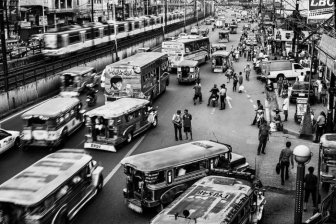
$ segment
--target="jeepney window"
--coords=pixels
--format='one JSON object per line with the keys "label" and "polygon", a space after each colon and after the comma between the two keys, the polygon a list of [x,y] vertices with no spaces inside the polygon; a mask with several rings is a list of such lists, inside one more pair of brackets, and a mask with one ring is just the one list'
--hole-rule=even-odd
{"label": "jeepney window", "polygon": [[172,183],[172,170],[168,170],[170,171],[167,171],[167,182],[168,184]]}
{"label": "jeepney window", "polygon": [[165,181],[165,171],[160,171],[158,176],[157,179],[157,183],[161,183]]}
{"label": "jeepney window", "polygon": [[66,113],[65,115],[65,119],[69,118],[69,113]]}
{"label": "jeepney window", "polygon": [[138,118],[141,112],[140,111],[140,110],[136,111],[134,113],[134,118]]}
{"label": "jeepney window", "polygon": [[64,117],[63,116],[59,118],[61,119],[59,120],[61,124],[64,120]]}
{"label": "jeepney window", "polygon": [[183,166],[176,168],[175,177],[182,176],[186,174],[193,173],[191,172],[199,171],[200,169],[200,164],[201,163],[197,162],[195,163],[194,163]]}
{"label": "jeepney window", "polygon": [[74,114],[74,110],[73,109],[70,111],[70,115],[73,115]]}
{"label": "jeepney window", "polygon": [[69,190],[69,186],[67,185],[63,186],[57,193],[56,196],[56,200],[60,199],[61,198],[67,194]]}

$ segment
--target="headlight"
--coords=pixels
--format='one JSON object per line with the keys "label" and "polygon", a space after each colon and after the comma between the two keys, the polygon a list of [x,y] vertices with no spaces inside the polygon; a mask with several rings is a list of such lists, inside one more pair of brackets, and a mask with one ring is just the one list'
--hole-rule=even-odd
{"label": "headlight", "polygon": [[48,134],[48,140],[57,140],[60,136],[60,134],[58,132],[54,131],[49,131]]}
{"label": "headlight", "polygon": [[29,130],[23,130],[21,136],[23,140],[30,140],[32,138],[31,131]]}

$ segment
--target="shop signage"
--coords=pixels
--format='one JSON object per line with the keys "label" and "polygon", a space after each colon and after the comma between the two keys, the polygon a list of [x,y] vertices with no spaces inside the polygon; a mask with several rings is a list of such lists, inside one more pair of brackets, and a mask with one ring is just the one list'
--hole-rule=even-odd
{"label": "shop signage", "polygon": [[332,13],[333,10],[334,0],[309,0],[309,6],[308,11],[309,9],[309,14],[314,14],[319,13],[323,14],[328,13]]}

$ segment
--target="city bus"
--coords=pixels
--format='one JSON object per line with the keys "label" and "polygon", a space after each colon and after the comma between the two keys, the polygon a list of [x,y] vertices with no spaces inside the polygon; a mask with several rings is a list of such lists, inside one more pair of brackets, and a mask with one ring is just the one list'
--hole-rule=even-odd
{"label": "city bus", "polygon": [[209,37],[205,37],[193,35],[189,35],[172,41],[166,41],[162,43],[162,53],[167,53],[169,57],[169,70],[176,70],[178,64],[183,60],[191,60],[198,61],[199,64],[204,63],[209,59],[210,51],[210,44]]}
{"label": "city bus", "polygon": [[82,208],[93,198],[102,191],[103,185],[103,174],[102,176],[103,167],[88,154],[84,150],[76,149],[62,149],[41,159],[18,174],[0,185],[0,224],[54,224],[69,223]]}
{"label": "city bus", "polygon": [[264,191],[260,189],[261,184],[256,183],[254,184],[248,181],[242,179],[218,176],[208,176],[199,180],[189,188],[166,208],[159,213],[151,222],[151,224],[171,224],[176,223],[180,224],[199,223],[224,224],[256,224],[262,220],[263,209],[266,202],[264,195]]}
{"label": "city bus", "polygon": [[146,99],[151,101],[157,97],[157,96],[166,91],[166,88],[169,84],[168,61],[168,54],[157,52],[142,52],[109,65],[107,65],[102,74],[104,80],[105,96],[105,102],[112,101],[125,97],[130,97]]}

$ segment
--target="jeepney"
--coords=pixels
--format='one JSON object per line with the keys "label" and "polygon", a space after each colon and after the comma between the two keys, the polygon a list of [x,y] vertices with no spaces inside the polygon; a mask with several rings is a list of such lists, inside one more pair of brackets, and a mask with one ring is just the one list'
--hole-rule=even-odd
{"label": "jeepney", "polygon": [[257,224],[261,222],[263,216],[263,212],[266,201],[264,194],[264,191],[259,183],[252,183],[243,179],[240,179],[237,174],[237,178],[224,177],[220,176],[208,176],[201,179],[196,182],[166,208],[150,221],[151,224],[172,224],[176,223],[181,224],[197,223],[226,224]]}
{"label": "jeepney", "polygon": [[183,82],[199,82],[200,80],[200,70],[198,66],[198,62],[197,61],[189,60],[182,60],[177,66],[177,79],[179,84]]}
{"label": "jeepney", "polygon": [[204,37],[208,36],[209,32],[209,29],[205,27],[201,27],[203,28],[200,28],[200,34]]}
{"label": "jeepney", "polygon": [[230,26],[230,34],[237,34],[237,31],[238,25],[232,24]]}
{"label": "jeepney", "polygon": [[98,84],[99,84],[99,78],[94,67],[85,67],[77,66],[58,73],[61,79],[61,91],[60,95],[63,96],[79,96],[80,92],[82,92],[86,87],[88,85],[92,87]]}
{"label": "jeepney", "polygon": [[320,175],[320,180],[322,183],[322,188],[328,190],[330,185],[335,185],[336,183],[336,134],[332,133],[328,133],[321,136],[320,141],[319,159]]}
{"label": "jeepney", "polygon": [[216,44],[211,44],[211,53],[213,53],[219,50],[227,51],[226,50],[226,45],[224,44],[218,43],[214,43]]}
{"label": "jeepney", "polygon": [[82,103],[78,98],[72,97],[57,97],[49,100],[23,113],[21,117],[24,123],[22,133],[22,150],[28,149],[31,146],[37,146],[48,147],[51,152],[58,147],[64,144],[69,135],[71,134],[81,127],[84,121],[83,116],[86,110],[82,110]]}
{"label": "jeepney", "polygon": [[213,173],[222,173],[219,171],[231,170],[238,172],[248,172],[255,176],[255,170],[249,168],[249,164],[246,162],[246,158],[240,155],[233,153],[230,145],[213,141],[201,140],[173,146],[127,157],[120,162],[124,167],[124,172],[126,176],[126,186],[123,190],[126,205],[135,212],[142,213],[145,208],[155,208],[160,209],[170,203],[190,186],[198,180]]}
{"label": "jeepney", "polygon": [[226,51],[217,51],[212,54],[212,62],[211,67],[213,72],[225,72],[230,65],[230,52]]}
{"label": "jeepney", "polygon": [[156,127],[158,123],[157,112],[150,105],[150,101],[145,99],[129,98],[121,98],[121,99],[111,102],[87,112],[84,116],[85,118],[85,123],[87,130],[85,138],[84,148],[103,150],[112,152],[116,152],[116,145],[120,144],[126,141],[128,143],[132,141],[134,137],[142,133],[152,127]]}
{"label": "jeepney", "polygon": [[219,40],[218,42],[220,43],[225,41],[229,42],[229,35],[230,31],[226,30],[221,30],[223,31],[219,31]]}

